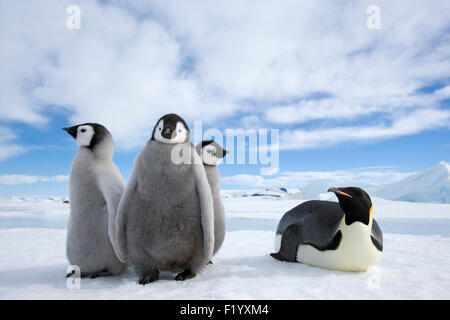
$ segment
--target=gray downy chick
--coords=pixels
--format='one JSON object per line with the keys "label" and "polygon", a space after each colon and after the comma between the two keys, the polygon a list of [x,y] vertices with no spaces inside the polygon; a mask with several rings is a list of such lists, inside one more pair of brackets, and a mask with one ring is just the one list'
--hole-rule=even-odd
{"label": "gray downy chick", "polygon": [[219,250],[224,240],[226,232],[225,211],[220,196],[220,174],[217,167],[222,161],[228,151],[224,150],[219,144],[212,140],[204,140],[196,146],[196,149],[202,159],[210,186],[212,191],[214,211],[214,232],[215,236],[214,255]]}
{"label": "gray downy chick", "polygon": [[[123,261],[129,260],[138,275],[140,284],[145,284],[158,280],[160,270],[179,272],[175,280],[185,280],[195,276],[211,258],[214,248],[214,217],[211,190],[199,156],[190,142],[190,133],[186,122],[176,114],[167,114],[157,121],[151,139],[135,159],[132,174],[120,202],[116,221],[119,257]],[[174,155],[181,150],[193,161],[179,163],[174,161]]]}
{"label": "gray downy chick", "polygon": [[[114,227],[115,215],[125,184],[124,180],[113,161],[114,145],[110,132],[102,125],[95,123],[87,123],[62,129],[75,139],[79,147],[78,151],[73,159],[70,176],[70,214],[68,224],[66,251],[70,264],[78,266],[81,272],[81,277],[93,277],[104,276],[121,273],[127,265],[118,260],[115,253]],[[74,270],[66,276],[70,277],[75,274]]]}

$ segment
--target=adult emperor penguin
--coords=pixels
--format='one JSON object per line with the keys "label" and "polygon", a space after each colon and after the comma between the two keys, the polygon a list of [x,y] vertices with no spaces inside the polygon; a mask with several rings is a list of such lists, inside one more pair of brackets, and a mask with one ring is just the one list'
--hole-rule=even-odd
{"label": "adult emperor penguin", "polygon": [[[75,139],[79,147],[78,151],[73,159],[70,176],[70,214],[68,224],[66,251],[69,262],[79,267],[81,272],[81,277],[93,277],[104,276],[121,273],[127,265],[118,260],[115,253],[115,233],[114,224],[116,211],[123,191],[125,187],[125,182],[113,161],[114,146],[111,134],[104,126],[96,123],[86,123],[63,129]],[[72,276],[74,272],[67,275]]]}
{"label": "adult emperor penguin", "polygon": [[220,248],[224,240],[226,231],[225,228],[225,211],[220,196],[220,174],[217,167],[222,161],[228,151],[224,150],[219,144],[212,140],[205,140],[196,145],[196,150],[201,157],[204,165],[208,181],[212,191],[214,211],[214,253],[215,255]]}
{"label": "adult emperor penguin", "polygon": [[368,267],[375,264],[379,261],[383,247],[383,240],[382,233],[377,223],[372,216],[373,208],[370,197],[364,190],[354,187],[331,188],[327,191],[336,193],[339,203],[328,201],[307,201],[285,213],[280,222],[276,231],[275,248],[276,253],[271,254],[274,258],[284,261],[299,262],[328,269],[346,271],[366,271]]}
{"label": "adult emperor penguin", "polygon": [[[153,130],[152,137],[136,158],[131,176],[119,205],[116,221],[119,257],[122,261],[129,260],[139,277],[139,284],[146,284],[159,279],[159,270],[178,272],[175,280],[184,280],[194,277],[211,259],[214,248],[214,215],[211,191],[201,159],[190,142],[190,133],[187,123],[177,114],[167,114],[158,120]],[[182,152],[184,161],[179,161]]]}

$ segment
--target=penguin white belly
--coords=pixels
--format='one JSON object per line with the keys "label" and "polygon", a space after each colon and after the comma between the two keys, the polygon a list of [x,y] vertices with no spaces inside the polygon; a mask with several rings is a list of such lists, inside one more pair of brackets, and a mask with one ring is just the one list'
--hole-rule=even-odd
{"label": "penguin white belly", "polygon": [[280,248],[281,248],[281,244],[282,236],[281,234],[276,234],[275,238],[275,242],[274,246],[275,248],[275,252],[279,252]]}
{"label": "penguin white belly", "polygon": [[372,222],[368,226],[359,222],[355,222],[348,227],[343,221],[339,228],[342,234],[341,242],[336,250],[329,250],[321,251],[310,245],[299,245],[297,252],[297,261],[314,266],[328,269],[344,271],[366,271],[368,267],[377,263],[380,259],[381,253],[374,245],[371,239],[371,232]]}

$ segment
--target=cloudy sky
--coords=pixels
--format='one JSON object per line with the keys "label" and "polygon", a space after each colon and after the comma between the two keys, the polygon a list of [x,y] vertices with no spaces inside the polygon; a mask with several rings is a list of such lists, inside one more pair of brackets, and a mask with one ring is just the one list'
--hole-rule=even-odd
{"label": "cloudy sky", "polygon": [[[204,129],[278,129],[280,134],[280,170],[273,176],[261,176],[259,165],[222,165],[223,188],[275,185],[301,186],[310,179],[348,176],[374,183],[389,182],[450,159],[450,1],[371,1],[199,1],[95,1],[27,0],[29,1],[0,1],[0,196],[23,194],[68,195],[67,177],[76,146],[73,140],[60,129],[64,126],[88,122],[101,122],[112,132],[116,145],[115,160],[127,180],[134,157],[149,138],[156,120],[165,113],[175,112],[183,116],[191,127],[196,120],[202,120]],[[67,6],[77,4],[81,10],[81,29],[68,29]],[[369,29],[367,8],[375,3],[380,9],[381,29]]]}

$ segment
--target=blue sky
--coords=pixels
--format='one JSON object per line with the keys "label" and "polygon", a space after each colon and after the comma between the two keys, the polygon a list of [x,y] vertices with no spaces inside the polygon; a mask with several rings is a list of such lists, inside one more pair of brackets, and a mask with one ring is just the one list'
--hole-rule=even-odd
{"label": "blue sky", "polygon": [[[450,23],[445,13],[450,7],[448,1],[436,1],[432,8],[424,1],[380,1],[381,30],[369,30],[366,25],[368,2],[302,1],[286,1],[282,6],[274,0],[256,4],[252,1],[166,2],[143,1],[132,5],[117,1],[22,1],[0,5],[1,72],[0,131],[0,196],[29,195],[67,195],[70,164],[77,149],[76,142],[60,128],[86,122],[99,122],[110,128],[116,143],[115,160],[125,178],[129,178],[134,157],[148,139],[156,120],[165,113],[175,112],[183,116],[191,127],[196,120],[202,120],[204,128],[278,129],[280,133],[279,172],[272,176],[261,176],[259,165],[222,165],[223,188],[243,188],[286,185],[299,188],[315,178],[333,178],[335,174],[346,174],[369,183],[391,182],[444,161],[450,162]],[[81,30],[67,30],[66,6],[75,2],[81,8]]]}

